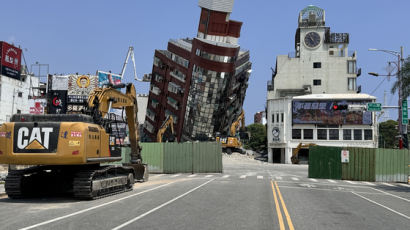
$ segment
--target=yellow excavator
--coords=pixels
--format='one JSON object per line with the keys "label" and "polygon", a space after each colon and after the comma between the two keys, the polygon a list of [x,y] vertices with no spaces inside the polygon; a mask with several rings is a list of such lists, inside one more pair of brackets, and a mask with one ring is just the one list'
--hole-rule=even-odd
{"label": "yellow excavator", "polygon": [[316,144],[310,143],[307,144],[299,143],[299,145],[294,149],[292,153],[291,162],[294,164],[298,164],[300,163],[300,159],[299,155],[301,150],[304,149],[308,149],[312,146],[316,146]]}
{"label": "yellow excavator", "polygon": [[169,115],[171,116],[168,116],[166,120],[165,120],[161,126],[162,127],[158,130],[157,137],[157,142],[161,143],[163,138],[163,136],[167,130],[168,127],[170,127],[172,136],[170,140],[172,143],[174,140],[174,136],[173,138],[174,133],[174,129],[173,125],[174,123],[173,116]]}
{"label": "yellow excavator", "polygon": [[230,154],[234,151],[242,153],[244,153],[244,151],[242,148],[242,144],[239,137],[237,135],[237,131],[240,125],[241,125],[241,129],[245,129],[245,115],[243,109],[241,113],[238,117],[232,124],[230,128],[230,131],[228,136],[224,136],[218,135],[216,137],[216,141],[221,143],[222,145],[223,152],[227,152],[225,153]]}
{"label": "yellow excavator", "polygon": [[[82,114],[35,115],[27,114],[17,114],[12,116],[11,122],[5,123],[0,127],[0,164],[26,165],[31,167],[23,169],[9,171],[5,184],[5,190],[10,198],[22,198],[30,196],[43,195],[64,194],[69,193],[80,199],[93,199],[117,193],[131,190],[136,179],[142,181],[149,179],[146,165],[142,164],[141,149],[139,145],[136,92],[133,84],[127,84],[125,94],[117,90],[126,86],[122,84],[117,86],[110,85],[104,88],[97,88],[89,96],[87,110]],[[118,122],[106,118],[111,108],[124,109],[126,113],[126,122],[129,130],[129,139],[131,150],[131,160],[125,164],[119,165],[110,164],[110,162],[121,161],[121,148],[125,146],[122,140],[116,135],[114,127]]]}

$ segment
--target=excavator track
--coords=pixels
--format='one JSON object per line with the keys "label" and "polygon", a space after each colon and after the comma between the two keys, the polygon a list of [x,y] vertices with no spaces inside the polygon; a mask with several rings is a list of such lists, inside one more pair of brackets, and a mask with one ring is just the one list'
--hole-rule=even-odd
{"label": "excavator track", "polygon": [[134,174],[132,168],[124,167],[107,166],[96,170],[82,170],[77,173],[74,178],[73,183],[73,189],[74,197],[80,199],[84,199],[88,200],[93,199],[97,199],[132,190],[132,187],[134,183]]}
{"label": "excavator track", "polygon": [[10,171],[6,179],[5,188],[8,197],[14,199],[53,195],[72,194],[75,198],[88,200],[93,199],[97,199],[132,190],[134,183],[134,168],[125,166],[114,166],[66,167],[65,170],[57,170],[47,167],[38,166],[20,170],[14,170]]}
{"label": "excavator track", "polygon": [[6,178],[5,185],[5,190],[9,198],[23,198],[24,196],[23,192],[22,187],[24,172],[21,170],[17,171],[10,171],[7,176]]}

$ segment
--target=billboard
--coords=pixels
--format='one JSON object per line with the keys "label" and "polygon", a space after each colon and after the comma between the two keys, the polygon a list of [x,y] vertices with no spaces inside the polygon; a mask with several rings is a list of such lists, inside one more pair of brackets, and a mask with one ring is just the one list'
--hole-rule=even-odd
{"label": "billboard", "polygon": [[20,80],[21,68],[21,60],[22,50],[5,42],[0,42],[0,51],[1,59],[0,63],[1,67],[1,74],[5,76],[19,80]]}
{"label": "billboard", "polygon": [[339,105],[360,104],[361,105],[366,104],[371,101],[307,101],[296,101],[296,100],[292,102],[292,124],[309,124],[332,125],[372,125],[372,113],[370,112],[355,111],[341,110],[334,110],[332,106],[336,103]]}
{"label": "billboard", "polygon": [[43,114],[45,113],[45,109],[47,106],[47,99],[29,99],[29,109],[30,107],[29,113],[32,114]]}
{"label": "billboard", "polygon": [[91,92],[94,89],[98,87],[98,78],[97,76],[87,75],[69,75],[68,78],[68,95],[71,96],[75,95],[76,96],[88,96]]}
{"label": "billboard", "polygon": [[120,75],[102,71],[97,71],[98,80],[99,82],[98,86],[101,88],[102,88],[104,84],[108,84],[110,83],[114,85],[120,84],[122,79]]}
{"label": "billboard", "polygon": [[67,111],[67,91],[65,90],[59,90],[55,91],[49,91],[48,96],[49,96],[48,111],[49,114],[65,114]]}
{"label": "billboard", "polygon": [[51,86],[51,90],[55,91],[56,90],[67,90],[68,84],[68,77],[63,75],[63,76],[52,75],[51,77],[52,79]]}

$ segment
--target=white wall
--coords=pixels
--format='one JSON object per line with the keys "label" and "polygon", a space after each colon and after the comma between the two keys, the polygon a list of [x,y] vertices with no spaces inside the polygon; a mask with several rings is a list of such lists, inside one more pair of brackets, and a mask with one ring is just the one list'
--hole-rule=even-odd
{"label": "white wall", "polygon": [[[31,90],[29,86],[38,87],[39,82],[38,78],[29,75],[25,75],[22,77],[26,76],[25,80],[21,81],[1,75],[0,78],[0,123],[8,122],[11,117],[11,115],[17,113],[17,110],[20,110],[22,114],[30,112],[29,103],[29,99],[28,101],[29,94],[33,95],[33,90]],[[22,97],[18,97],[18,92],[22,92]],[[35,95],[37,95],[36,89],[34,90]]]}
{"label": "white wall", "polygon": [[[277,73],[274,82],[274,91],[269,93],[271,98],[276,98],[280,96],[278,90],[285,89],[303,89],[303,85],[310,85],[313,94],[328,93],[336,94],[337,93],[353,93],[357,90],[348,90],[348,78],[355,78],[357,74],[348,74],[347,60],[356,61],[356,55],[348,56],[348,45],[342,45],[324,44],[324,28],[311,29],[309,28],[301,28],[300,39],[300,57],[290,57],[287,55],[283,55],[277,56]],[[321,37],[321,42],[319,46],[313,49],[306,46],[304,42],[305,34],[312,31],[315,31],[319,33]],[[313,79],[321,79],[321,86],[313,86]],[[321,62],[321,68],[313,68],[313,62]],[[330,49],[334,51],[334,55],[333,56],[329,54]],[[339,56],[339,52],[343,51],[343,56]]]}

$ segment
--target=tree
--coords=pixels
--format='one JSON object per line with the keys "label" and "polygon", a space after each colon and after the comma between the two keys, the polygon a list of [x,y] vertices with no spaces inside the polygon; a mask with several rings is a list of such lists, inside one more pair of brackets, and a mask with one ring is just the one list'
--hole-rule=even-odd
{"label": "tree", "polygon": [[[404,64],[401,69],[402,88],[402,92],[403,98],[404,99],[408,98],[410,95],[410,56],[405,59]],[[397,81],[396,81],[393,86],[391,90],[392,95],[393,94],[397,91],[399,86],[399,82]]]}
{"label": "tree", "polygon": [[398,136],[398,132],[397,128],[398,122],[393,120],[389,120],[384,122],[379,123],[379,148],[395,148],[398,146],[398,142],[396,139],[397,134]]}
{"label": "tree", "polygon": [[250,132],[250,139],[246,146],[245,147],[249,149],[251,149],[255,151],[262,151],[266,150],[267,137],[266,136],[266,126],[261,124],[255,123],[256,124],[252,124],[246,127],[248,132]]}

